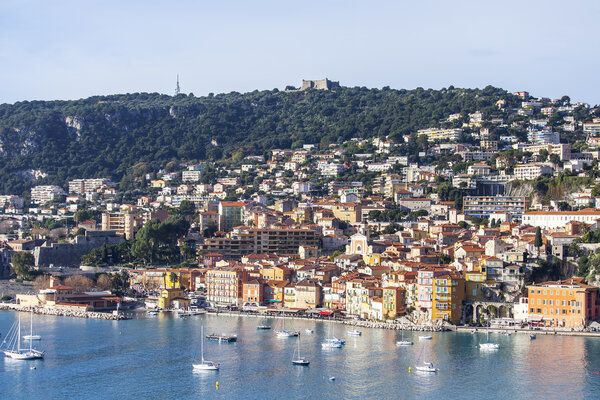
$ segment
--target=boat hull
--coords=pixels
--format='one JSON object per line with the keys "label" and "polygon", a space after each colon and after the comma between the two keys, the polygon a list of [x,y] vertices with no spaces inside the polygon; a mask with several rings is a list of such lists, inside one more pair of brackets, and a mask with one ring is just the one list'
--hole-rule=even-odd
{"label": "boat hull", "polygon": [[44,357],[44,353],[35,351],[20,352],[7,350],[8,351],[4,351],[5,356],[12,359],[21,360],[28,360],[43,359]]}

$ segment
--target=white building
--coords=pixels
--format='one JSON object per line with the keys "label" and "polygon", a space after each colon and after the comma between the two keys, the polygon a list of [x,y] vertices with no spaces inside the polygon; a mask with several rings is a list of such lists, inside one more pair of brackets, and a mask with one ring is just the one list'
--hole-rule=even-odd
{"label": "white building", "polygon": [[296,196],[297,195],[304,193],[308,193],[313,190],[312,189],[312,183],[310,182],[294,182],[292,185],[293,192]]}
{"label": "white building", "polygon": [[52,200],[56,197],[63,195],[66,195],[65,191],[60,187],[53,185],[39,185],[41,186],[36,186],[31,189],[31,199],[32,203],[39,204],[44,204]]}
{"label": "white building", "polygon": [[463,131],[459,128],[451,129],[446,129],[430,128],[428,129],[424,129],[417,132],[418,136],[423,135],[427,136],[428,141],[433,142],[437,140],[458,140],[460,136]]}
{"label": "white building", "polygon": [[596,209],[583,209],[585,210],[573,211],[537,211],[527,212],[523,214],[522,223],[536,227],[547,228],[549,229],[563,227],[570,221],[576,221],[583,222],[587,224],[593,224],[600,219],[600,210]]}
{"label": "white building", "polygon": [[484,163],[477,163],[468,167],[467,173],[470,175],[487,176],[491,174],[491,167],[488,165]]}
{"label": "white building", "polygon": [[202,174],[202,170],[187,170],[182,172],[182,181],[185,182],[198,182],[201,178]]}
{"label": "white building", "polygon": [[515,179],[520,180],[533,180],[545,174],[553,174],[553,169],[550,165],[541,163],[531,163],[529,164],[525,164],[517,165],[514,169],[514,175]]}
{"label": "white building", "polygon": [[93,179],[76,179],[68,182],[69,193],[83,194],[91,192],[94,192],[98,189],[110,183],[109,179],[103,178],[95,178]]}
{"label": "white building", "polygon": [[3,207],[7,208],[9,207],[13,207],[17,209],[22,209],[24,204],[23,200],[24,199],[19,196],[13,195],[0,195],[0,206]]}
{"label": "white building", "polygon": [[327,176],[334,177],[345,170],[343,164],[335,163],[329,163],[325,164],[321,164],[319,167],[320,172],[323,176]]}

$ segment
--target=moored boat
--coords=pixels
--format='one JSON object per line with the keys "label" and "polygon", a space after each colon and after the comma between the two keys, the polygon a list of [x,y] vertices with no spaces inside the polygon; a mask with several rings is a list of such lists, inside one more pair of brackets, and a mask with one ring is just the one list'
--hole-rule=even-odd
{"label": "moored boat", "polygon": [[427,372],[434,373],[438,371],[438,369],[434,367],[433,363],[429,362],[424,362],[424,365],[422,366],[417,366],[414,368],[418,371],[423,372]]}
{"label": "moored boat", "polygon": [[204,357],[204,344],[203,346],[204,341],[203,328],[202,326],[201,335],[201,362],[192,364],[194,370],[219,370],[220,365],[217,363],[213,361],[205,360]]}
{"label": "moored boat", "polygon": [[230,335],[220,334],[222,335],[216,334],[209,334],[211,335],[206,335],[207,340],[213,340],[223,342],[236,342],[237,340],[237,335]]}
{"label": "moored boat", "polygon": [[358,330],[352,330],[347,332],[347,334],[350,336],[361,336],[362,334],[362,332]]}

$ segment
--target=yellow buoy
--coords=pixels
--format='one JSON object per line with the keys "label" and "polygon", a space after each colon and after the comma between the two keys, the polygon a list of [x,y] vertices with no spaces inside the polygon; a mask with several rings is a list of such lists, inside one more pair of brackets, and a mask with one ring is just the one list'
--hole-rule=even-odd
{"label": "yellow buoy", "polygon": [[412,368],[410,365],[409,367],[409,372],[413,371],[412,370]]}
{"label": "yellow buoy", "polygon": [[216,381],[216,389],[219,389],[219,381]]}

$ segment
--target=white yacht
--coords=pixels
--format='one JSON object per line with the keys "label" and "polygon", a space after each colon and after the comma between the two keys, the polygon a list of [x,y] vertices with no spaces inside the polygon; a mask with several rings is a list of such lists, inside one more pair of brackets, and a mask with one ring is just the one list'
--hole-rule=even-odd
{"label": "white yacht", "polygon": [[347,334],[350,336],[361,336],[362,334],[362,332],[358,330],[352,330],[347,332]]}
{"label": "white yacht", "polygon": [[298,336],[298,340],[297,357],[292,360],[292,363],[295,365],[304,366],[308,366],[310,363],[310,361],[305,358],[301,357],[300,352],[300,336]]}
{"label": "white yacht", "polygon": [[480,343],[479,346],[480,350],[485,350],[487,351],[492,350],[496,350],[500,348],[500,345],[496,343],[491,342],[489,338],[489,327],[488,325],[487,334],[487,339],[486,343]]}
{"label": "white yacht", "polygon": [[411,341],[405,341],[403,338],[404,329],[403,331],[402,329],[401,338],[398,342],[397,340],[396,345],[399,346],[409,346],[413,345],[413,342]]}
{"label": "white yacht", "polygon": [[220,365],[217,363],[213,361],[205,360],[204,357],[204,350],[203,345],[204,341],[203,328],[202,326],[201,333],[201,362],[199,363],[193,364],[193,369],[196,370],[219,370]]}
{"label": "white yacht", "polygon": [[432,336],[419,336],[419,340],[423,341],[426,340],[432,340]]}
{"label": "white yacht", "polygon": [[424,365],[422,366],[417,366],[414,368],[418,371],[423,372],[429,372],[434,373],[438,371],[438,369],[434,367],[433,363],[429,362],[424,362]]}
{"label": "white yacht", "polygon": [[[43,359],[46,352],[34,349],[32,344],[33,340],[29,340],[29,348],[21,348],[21,325],[20,314],[19,316],[18,322],[13,325],[2,345],[3,348],[6,344],[6,348],[2,350],[6,356],[13,359],[24,360]],[[34,336],[32,332],[32,328],[31,326],[30,336]]]}

